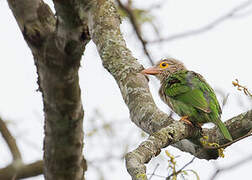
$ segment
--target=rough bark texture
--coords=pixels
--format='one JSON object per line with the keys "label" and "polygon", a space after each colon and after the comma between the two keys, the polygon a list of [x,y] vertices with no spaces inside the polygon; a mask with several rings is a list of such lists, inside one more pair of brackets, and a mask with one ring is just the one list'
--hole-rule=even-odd
{"label": "rough bark texture", "polygon": [[140,72],[143,68],[132,55],[129,49],[128,49],[120,31],[120,18],[116,11],[115,6],[111,0],[104,1],[102,0],[94,1],[94,3],[90,11],[89,22],[90,35],[97,47],[104,66],[111,74],[115,79],[121,91],[124,100],[130,111],[130,116],[132,121],[146,132],[150,134],[169,124],[173,121],[168,115],[160,111],[156,106],[150,93],[146,79]]}
{"label": "rough bark texture", "polygon": [[44,173],[47,180],[57,179],[58,180],[79,180],[84,179],[84,172],[82,151],[83,149],[83,111],[79,84],[78,71],[81,57],[85,48],[86,43],[90,40],[85,19],[86,17],[81,14],[82,12],[75,10],[82,7],[80,1],[54,1],[57,13],[57,20],[47,5],[41,0],[8,0],[9,5],[13,13],[27,43],[31,50],[34,57],[34,61],[37,68],[39,89],[42,93],[43,98],[45,121],[44,158]]}
{"label": "rough bark texture", "polygon": [[[126,156],[126,162],[127,168],[133,179],[146,179],[146,170],[144,164],[160,152],[160,149],[170,145],[176,146],[183,151],[189,152],[196,157],[206,159],[217,159],[216,150],[208,150],[199,145],[183,139],[190,137],[192,141],[198,138],[198,131],[191,127],[180,122],[176,122],[166,114],[160,111],[156,106],[149,91],[147,78],[139,73],[143,68],[136,60],[128,49],[120,31],[120,19],[112,0],[93,0],[87,1],[61,0],[54,0],[56,10],[58,19],[56,20],[54,16],[46,4],[39,0],[8,0],[10,6],[22,32],[25,39],[32,51],[38,72],[38,79],[39,89],[42,93],[43,97],[45,117],[45,140],[44,151],[45,175],[46,179],[78,180],[83,178],[82,157],[83,136],[82,127],[83,112],[80,95],[80,89],[78,83],[78,70],[81,56],[84,50],[85,45],[89,39],[89,35],[87,31],[86,19],[88,19],[88,26],[90,34],[98,50],[104,66],[111,74],[115,79],[121,91],[123,98],[129,109],[131,120],[139,127],[151,136],[135,150]],[[234,138],[242,136],[248,132],[252,127],[251,118],[252,120],[251,110],[245,114],[242,114],[226,122],[228,128]],[[210,137],[209,140],[222,144],[226,142],[217,129],[203,129],[204,134]]]}
{"label": "rough bark texture", "polygon": [[[90,11],[89,22],[89,27],[92,40],[95,42],[104,66],[112,75],[115,79],[121,91],[123,98],[129,109],[131,120],[138,126],[147,133],[152,134],[147,141],[142,143],[136,150],[126,156],[126,162],[127,168],[133,179],[146,179],[144,163],[148,162],[149,160],[159,152],[161,148],[171,145],[175,146],[183,151],[189,152],[196,157],[204,159],[217,159],[217,151],[215,150],[204,149],[199,143],[195,144],[187,140],[180,141],[185,138],[198,138],[198,133],[195,133],[192,127],[188,127],[182,123],[176,122],[158,109],[155,104],[150,93],[147,80],[143,75],[139,73],[143,68],[135,59],[127,48],[124,40],[120,31],[120,19],[116,11],[116,8],[111,0],[104,1],[102,0],[95,0]],[[245,114],[242,114],[230,120],[226,123],[229,130],[234,138],[245,135],[252,127],[250,111]],[[220,144],[226,142],[217,129],[217,128],[209,130],[205,129],[203,130],[204,134],[210,137],[209,141],[216,142]],[[247,130],[243,130],[245,126]],[[177,144],[172,144],[179,141]]]}
{"label": "rough bark texture", "polygon": [[137,149],[131,152],[126,155],[126,166],[128,171],[132,177],[132,179],[147,179],[146,172],[146,168],[144,164],[144,163],[148,163],[151,159],[151,158],[156,156],[160,153],[161,149],[181,140],[190,137],[196,136],[197,130],[190,128],[188,127],[190,126],[185,126],[183,123],[174,121],[175,122],[166,127],[150,135],[148,139],[140,144]]}
{"label": "rough bark texture", "polygon": [[[145,141],[138,146],[138,148],[131,152],[126,155],[126,163],[127,169],[130,174],[134,180],[141,180],[145,179],[147,180],[145,163],[149,162],[150,158],[157,156],[161,150],[161,149],[180,141],[179,143],[175,144],[175,147],[177,147],[183,151],[188,152],[199,158],[210,159],[215,159],[219,157],[216,150],[207,149],[203,148],[201,144],[194,144],[192,149],[191,145],[192,143],[188,141],[183,143],[181,140],[192,137],[193,138],[199,136],[196,134],[197,130],[196,131],[191,128],[184,125],[183,123],[174,121],[175,122],[166,127],[154,133]],[[234,139],[246,134],[252,129],[252,110],[247,112],[239,115],[227,121],[226,123]],[[228,143],[227,141],[217,129],[217,127],[211,129],[203,129],[203,134],[209,137],[209,142],[214,142],[220,144]]]}

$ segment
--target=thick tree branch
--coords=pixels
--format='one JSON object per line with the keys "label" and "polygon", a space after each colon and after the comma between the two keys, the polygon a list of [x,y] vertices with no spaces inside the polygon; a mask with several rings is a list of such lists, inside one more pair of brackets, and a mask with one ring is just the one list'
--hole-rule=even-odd
{"label": "thick tree branch", "polygon": [[39,89],[42,93],[44,106],[45,120],[44,158],[45,169],[44,173],[47,180],[55,179],[78,180],[84,179],[84,172],[82,151],[83,145],[83,112],[79,82],[78,71],[82,54],[89,39],[85,17],[85,9],[80,5],[82,1],[78,0],[74,1],[54,1],[57,13],[59,16],[57,20],[49,7],[41,0],[20,0],[18,1],[8,0],[9,5],[17,21],[26,41],[33,53],[35,64],[37,68]]}
{"label": "thick tree branch", "polygon": [[[149,90],[146,78],[142,74],[138,73],[142,70],[142,67],[131,54],[131,53],[127,48],[119,29],[120,21],[116,11],[115,7],[111,1],[94,1],[96,3],[91,10],[89,24],[92,39],[96,44],[104,66],[114,77],[118,84],[125,102],[129,108],[131,120],[142,129],[149,134],[151,134],[170,124],[174,121],[166,114],[162,112],[156,107]],[[218,143],[220,137],[220,142],[224,142],[221,136],[215,128],[211,131],[206,131],[205,133],[210,135],[215,138],[209,141],[213,140]],[[188,149],[188,143],[181,142],[178,146],[181,150],[192,151],[191,153],[195,154],[195,146],[192,150]],[[209,158],[206,152],[205,156],[199,155],[200,158]],[[240,136],[246,134],[241,132]],[[218,135],[212,136],[213,134],[218,134]],[[238,117],[234,120],[240,119]],[[108,7],[114,7],[109,9]]]}
{"label": "thick tree branch", "polygon": [[[126,155],[126,164],[128,172],[129,172],[134,180],[138,180],[147,179],[146,172],[146,168],[144,164],[148,162],[151,158],[157,156],[161,150],[161,149],[173,144],[183,139],[192,137],[193,138],[198,136],[194,133],[198,131],[186,126],[180,122],[175,122],[153,134],[145,141],[138,146],[138,148],[131,152]],[[239,115],[227,121],[226,124],[230,131],[232,136],[235,138],[239,137],[249,132],[252,128],[252,110],[247,112]],[[189,152],[196,157],[207,159],[214,159],[218,157],[215,150],[210,151],[210,149],[206,157],[206,150],[202,145],[198,144],[199,145],[195,145],[194,152]],[[211,129],[204,129],[204,135],[210,137],[209,142],[216,142],[222,144],[226,142],[226,140],[216,128]]]}
{"label": "thick tree branch", "polygon": [[[248,134],[248,133],[252,128],[252,110],[251,110],[232,118],[225,122],[225,124],[229,130],[234,140],[235,139],[236,139],[243,136]],[[194,143],[185,139],[172,145],[173,146],[179,148],[181,151],[188,152],[196,157],[201,159],[205,159],[209,160],[210,159],[214,159],[218,158],[218,154],[216,150],[214,149],[210,149],[202,148],[201,144],[198,142],[193,141]],[[219,144],[220,145],[226,144],[227,140],[223,137],[221,133],[216,126],[215,128],[209,129],[203,129],[203,134],[209,137],[209,142],[214,142]]]}
{"label": "thick tree branch", "polygon": [[186,126],[181,122],[173,121],[175,122],[157,132],[153,133],[149,138],[138,146],[138,148],[131,152],[126,155],[126,166],[129,173],[132,177],[132,179],[137,180],[137,179],[142,180],[146,179],[147,180],[146,172],[146,168],[144,164],[144,163],[148,163],[151,159],[153,157],[157,156],[161,151],[161,149],[181,140],[189,137],[193,137],[197,135],[195,134],[197,130],[190,128],[192,127]]}
{"label": "thick tree branch", "polygon": [[225,144],[220,145],[217,147],[210,147],[212,146],[208,147],[208,146],[204,148],[213,149],[218,149],[225,148],[241,140],[250,136],[252,136],[252,128],[248,133],[243,136],[239,137],[236,139]]}
{"label": "thick tree branch", "polygon": [[[190,142],[181,142],[180,140],[186,138],[195,137],[194,131],[189,127],[179,122],[176,122],[158,109],[153,100],[148,87],[146,78],[142,74],[138,73],[142,70],[142,67],[131,54],[131,53],[127,48],[124,40],[120,32],[120,21],[114,5],[111,0],[105,1],[97,1],[93,0],[94,4],[90,11],[89,25],[91,36],[97,47],[105,68],[113,75],[120,89],[125,102],[129,108],[131,120],[138,126],[146,132],[154,135],[140,145],[140,150],[136,149],[137,155],[133,156],[131,152],[127,157],[127,163],[129,172],[131,172],[133,179],[145,176],[145,168],[143,164],[159,152],[161,148],[165,147],[174,143],[180,141],[176,146],[183,151],[186,151],[191,153],[198,158],[210,159],[214,159],[218,157],[216,150],[210,150],[202,148],[199,143],[194,144]],[[243,135],[249,131],[244,132],[242,129],[245,124],[248,129],[251,129],[252,125],[251,120],[251,113],[246,113],[236,117],[227,122],[228,127],[233,137],[236,138]],[[210,137],[209,141],[213,141],[222,144],[226,142],[217,129],[204,130],[204,134]],[[164,130],[160,128],[165,127]],[[173,132],[171,136],[171,131]]]}
{"label": "thick tree branch", "polygon": [[[252,130],[252,110],[248,110],[250,111],[245,112],[226,121],[225,124],[229,130],[234,140],[245,135]],[[219,131],[217,127],[210,129],[205,129],[203,130],[205,134],[209,136],[209,141],[212,142],[216,142],[221,145],[227,143],[227,140],[223,137],[221,132]]]}
{"label": "thick tree branch", "polygon": [[[160,149],[179,141],[181,145],[175,144],[180,149],[189,152],[197,157],[208,159],[216,158],[216,154],[211,155],[208,151],[196,144],[191,150],[186,143],[180,141],[185,138],[194,138],[198,131],[180,122],[175,121],[156,107],[149,90],[147,80],[143,75],[139,73],[143,68],[131,54],[127,48],[124,40],[120,32],[120,20],[115,7],[111,0],[93,0],[86,3],[88,1],[54,1],[58,17],[57,24],[55,18],[48,6],[40,0],[28,0],[18,1],[8,0],[9,4],[23,34],[25,39],[32,51],[37,69],[39,89],[42,93],[43,97],[45,117],[45,140],[44,151],[45,175],[46,179],[78,180],[83,178],[84,171],[82,165],[83,132],[82,125],[83,112],[78,81],[78,70],[81,56],[84,50],[86,44],[89,40],[89,36],[86,30],[86,18],[88,17],[89,31],[103,61],[104,67],[113,75],[117,82],[125,102],[128,106],[131,118],[133,122],[147,133],[152,134],[147,141],[143,142],[139,148],[142,151],[136,150],[136,155],[130,153],[127,157],[127,161],[128,169],[134,179],[139,179],[139,177],[145,177],[145,168],[144,163],[155,155],[159,153]],[[229,130],[234,138],[244,135],[244,130],[239,129],[245,126],[251,129],[251,113],[247,113],[234,118],[227,123]],[[204,130],[204,134],[208,135],[212,141],[221,143],[225,141],[221,136],[217,129]],[[75,12],[68,12],[67,6]],[[87,16],[85,11],[89,11],[89,16]]]}
{"label": "thick tree branch", "polygon": [[[57,14],[57,23],[56,25],[58,36],[62,37],[65,39],[73,40],[78,42],[79,41],[84,41],[84,42],[90,39],[88,31],[87,20],[87,12],[90,7],[89,8],[90,4],[89,1],[75,0],[54,0],[55,9]],[[83,50],[74,50],[75,46],[70,48],[72,49],[67,50],[72,53],[72,54]],[[82,46],[79,47],[83,48]]]}
{"label": "thick tree branch", "polygon": [[108,70],[115,79],[121,91],[124,100],[130,111],[131,120],[138,126],[146,132],[150,134],[173,122],[173,120],[166,114],[160,111],[155,104],[149,90],[147,79],[140,72],[143,68],[132,55],[129,49],[127,49],[125,42],[120,31],[120,19],[115,7],[111,0],[105,1],[97,1],[93,0],[94,4],[90,10],[89,27],[90,34],[92,39],[96,45],[103,62],[104,67]]}

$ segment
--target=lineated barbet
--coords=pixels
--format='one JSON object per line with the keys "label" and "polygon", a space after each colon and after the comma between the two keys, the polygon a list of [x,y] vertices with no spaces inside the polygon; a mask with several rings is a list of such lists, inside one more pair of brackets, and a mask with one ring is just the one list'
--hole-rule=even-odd
{"label": "lineated barbet", "polygon": [[183,63],[175,59],[171,58],[167,58],[160,61],[154,66],[144,70],[140,73],[147,75],[153,75],[157,77],[161,82],[161,86],[159,92],[161,99],[177,114],[182,117],[181,120],[189,121],[194,125],[198,127],[205,123],[211,122],[217,125],[223,135],[227,140],[232,141],[232,138],[229,132],[224,123],[220,120],[222,112],[214,91],[201,75],[192,71],[187,70]]}

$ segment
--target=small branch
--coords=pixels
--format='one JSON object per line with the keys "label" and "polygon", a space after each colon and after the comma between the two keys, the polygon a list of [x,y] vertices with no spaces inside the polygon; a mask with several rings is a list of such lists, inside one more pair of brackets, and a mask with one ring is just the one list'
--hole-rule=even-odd
{"label": "small branch", "polygon": [[239,80],[237,79],[234,80],[236,81],[232,81],[232,83],[236,88],[237,86],[237,90],[242,91],[243,91],[245,95],[250,96],[252,99],[252,94],[250,92],[246,87],[239,84]]}
{"label": "small branch", "polygon": [[206,146],[203,148],[210,149],[218,149],[225,148],[235,143],[236,142],[237,142],[247,137],[252,136],[251,132],[252,134],[252,128],[247,134],[236,139],[232,141],[225,144],[221,145],[217,147]]}
{"label": "small branch", "polygon": [[157,164],[154,169],[149,178],[149,180],[151,180],[153,176],[154,176],[156,171],[160,164]]}
{"label": "small branch", "polygon": [[43,173],[43,160],[39,161],[29,164],[23,164],[22,157],[18,147],[15,139],[11,134],[6,125],[4,121],[0,118],[0,131],[10,150],[13,158],[13,160],[11,164],[4,168],[0,169],[0,179],[8,180],[31,177],[39,175]]}
{"label": "small branch", "polygon": [[4,121],[0,118],[0,131],[10,150],[13,158],[13,161],[18,161],[22,162],[22,157],[17,145],[16,142],[15,138],[11,135],[11,133],[8,129]]}
{"label": "small branch", "polygon": [[173,173],[166,178],[166,180],[168,180],[173,176],[178,174],[183,170],[194,161],[196,157],[193,157],[192,160],[191,160],[187,163],[180,169],[175,173]]}
{"label": "small branch", "polygon": [[252,1],[250,0],[249,0],[242,3],[227,13],[208,24],[202,27],[197,29],[191,30],[184,32],[172,35],[165,38],[161,38],[156,40],[150,41],[147,42],[150,43],[157,43],[167,41],[165,42],[171,41],[182,38],[194,35],[197,35],[203,33],[212,29],[221,23],[235,16],[235,14],[239,11],[240,11],[250,5],[251,5]]}
{"label": "small branch", "polygon": [[147,48],[147,42],[142,36],[142,35],[138,22],[137,24],[137,19],[134,14],[130,6],[130,3],[129,6],[127,6],[123,5],[121,1],[119,0],[117,0],[119,7],[122,9],[128,14],[129,18],[134,30],[135,30],[137,36],[143,47],[144,52],[148,58],[152,66],[153,64],[154,66],[154,62],[150,55],[150,54]]}
{"label": "small branch", "polygon": [[248,156],[250,157],[247,157],[229,166],[221,168],[217,168],[216,170],[210,179],[211,180],[215,180],[218,175],[226,171],[232,170],[233,169],[246,163],[252,160],[252,156]]}
{"label": "small branch", "polygon": [[13,163],[10,165],[4,168],[0,169],[0,179],[3,180],[10,180],[23,178],[27,178],[43,174],[43,161],[41,160],[37,161],[36,162],[24,165],[25,164],[21,165],[18,166]]}

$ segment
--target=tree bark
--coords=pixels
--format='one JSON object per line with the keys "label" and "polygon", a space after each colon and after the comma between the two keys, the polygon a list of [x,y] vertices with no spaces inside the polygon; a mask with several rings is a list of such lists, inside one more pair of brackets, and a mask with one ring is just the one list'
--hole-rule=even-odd
{"label": "tree bark", "polygon": [[80,5],[82,1],[54,1],[57,13],[57,20],[48,5],[41,0],[8,0],[9,5],[15,17],[23,36],[31,50],[34,57],[34,61],[37,69],[39,90],[42,94],[44,107],[45,123],[44,154],[44,169],[45,179],[50,180],[80,180],[84,179],[84,170],[85,162],[82,155],[83,145],[83,117],[84,113],[82,108],[81,95],[79,84],[78,70],[80,65],[80,61],[86,45],[90,38],[87,30],[86,17],[81,14],[84,13],[76,9],[83,9]]}
{"label": "tree bark", "polygon": [[[78,70],[81,56],[84,50],[86,44],[89,40],[89,35],[87,29],[87,21],[90,34],[92,39],[96,45],[104,66],[111,74],[115,79],[121,91],[123,98],[129,109],[131,120],[139,127],[146,132],[151,135],[148,140],[144,142],[134,151],[128,154],[126,158],[128,170],[133,179],[139,179],[146,176],[144,163],[148,162],[151,158],[159,153],[160,149],[170,145],[177,146],[180,150],[188,152],[199,158],[208,159],[213,159],[217,158],[216,151],[205,149],[201,146],[188,141],[180,141],[186,138],[199,138],[198,130],[180,122],[175,121],[166,114],[159,110],[155,104],[149,91],[147,79],[140,72],[143,68],[132,55],[125,42],[120,31],[120,19],[112,0],[98,0],[82,1],[54,0],[55,7],[57,12],[57,20],[54,16],[47,5],[40,0],[27,0],[19,1],[8,0],[10,6],[27,43],[31,49],[33,54],[38,73],[38,79],[39,89],[42,93],[43,97],[45,117],[45,136],[44,147],[45,175],[46,179],[83,179],[82,156],[83,137],[82,124],[83,112],[80,95],[80,89],[78,83]],[[242,136],[248,132],[252,127],[251,118],[252,120],[251,111],[240,115],[230,120],[226,123],[229,130],[234,138]],[[211,141],[221,144],[225,143],[224,139],[216,128],[210,130],[206,129],[203,130],[204,134],[209,136]]]}
{"label": "tree bark", "polygon": [[[153,100],[148,87],[148,81],[140,72],[143,68],[132,55],[129,49],[128,49],[120,31],[120,19],[112,0],[103,1],[101,0],[92,0],[93,4],[90,10],[89,23],[90,34],[92,39],[96,45],[104,66],[111,74],[115,79],[121,91],[123,98],[129,109],[131,120],[139,127],[147,133],[151,135],[148,140],[144,142],[134,151],[126,156],[126,160],[127,168],[133,179],[137,179],[146,178],[144,163],[147,163],[151,158],[159,153],[160,149],[169,145],[173,145],[183,151],[188,152],[199,158],[206,159],[215,159],[218,157],[217,150],[211,150],[203,148],[200,144],[195,144],[187,140],[180,141],[183,139],[190,138],[199,138],[198,130],[196,130],[180,122],[176,122],[166,114],[160,111],[156,106]],[[248,112],[233,118],[226,123],[227,127],[234,138],[240,137],[248,133],[252,126],[252,114],[250,110]],[[221,144],[225,143],[226,141],[221,135],[217,128],[211,129],[204,129],[203,133],[209,137],[210,137],[209,141]]]}

